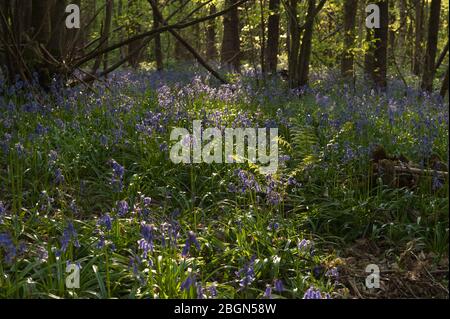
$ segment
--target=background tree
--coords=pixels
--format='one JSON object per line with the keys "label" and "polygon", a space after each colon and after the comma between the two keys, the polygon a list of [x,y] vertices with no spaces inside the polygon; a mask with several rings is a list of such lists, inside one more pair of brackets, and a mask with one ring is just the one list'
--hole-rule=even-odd
{"label": "background tree", "polygon": [[355,38],[354,32],[356,20],[356,16],[358,5],[358,0],[345,0],[344,3],[344,48],[342,56],[341,65],[341,73],[343,77],[350,78],[348,77],[354,78],[354,56],[353,49]]}
{"label": "background tree", "polygon": [[[239,26],[239,20],[238,9],[239,8],[235,7],[224,16],[223,21],[223,34],[221,50],[221,62],[222,66],[226,68],[235,72],[240,72],[240,56],[241,54],[240,49]],[[225,0],[225,6],[228,7],[236,3],[238,0]]]}
{"label": "background tree", "polygon": [[433,87],[433,81],[435,74],[435,62],[437,50],[438,35],[439,27],[440,16],[440,12],[441,0],[432,0],[431,3],[429,19],[428,28],[427,44],[425,57],[424,62],[424,67],[421,85],[421,89],[431,92]]}
{"label": "background tree", "polygon": [[267,65],[266,68],[269,73],[275,73],[277,70],[278,58],[279,36],[279,28],[280,16],[279,12],[280,8],[280,0],[269,0],[269,6],[268,31],[267,33],[268,35],[266,51],[266,61]]}

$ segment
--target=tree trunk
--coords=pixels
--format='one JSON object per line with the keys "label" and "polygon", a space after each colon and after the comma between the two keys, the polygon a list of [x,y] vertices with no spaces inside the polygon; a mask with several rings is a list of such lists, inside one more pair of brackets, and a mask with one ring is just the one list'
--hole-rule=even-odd
{"label": "tree trunk", "polygon": [[31,50],[27,53],[32,56],[28,56],[27,63],[28,68],[38,73],[40,84],[45,88],[49,88],[51,83],[51,72],[47,64],[43,60],[41,56],[42,54],[39,47],[41,45],[47,48],[51,34],[51,15],[50,17],[51,4],[51,0],[42,0],[40,1],[33,1],[32,12],[32,18],[31,23],[33,44],[29,46]]}
{"label": "tree trunk", "polygon": [[265,46],[266,42],[265,37],[266,37],[265,32],[265,16],[264,18],[265,1],[263,0],[259,0],[260,12],[260,64],[262,73],[264,76],[266,72],[265,53]]}
{"label": "tree trunk", "polygon": [[51,34],[48,47],[48,50],[53,56],[56,60],[61,61],[64,55],[65,43],[66,28],[64,27],[65,23],[65,11],[66,5],[65,0],[57,0],[53,5],[51,11]]}
{"label": "tree trunk", "polygon": [[[154,51],[156,66],[157,70],[159,71],[163,70],[163,58],[161,46],[161,39],[160,34],[156,34],[158,35],[155,35],[154,44]],[[160,26],[160,22],[158,17],[153,10],[153,28],[156,29]],[[156,4],[158,4],[158,1],[155,1]]]}
{"label": "tree trunk", "polygon": [[396,13],[394,0],[389,1],[389,11],[388,32],[388,39],[389,43],[388,52],[388,57],[389,65],[394,65],[395,61],[395,50],[396,34],[395,30],[391,27],[389,26],[393,26],[396,23],[397,17]]}
{"label": "tree trunk", "polygon": [[398,47],[405,50],[404,51],[400,58],[399,64],[402,65],[405,60],[405,57],[410,53],[409,51],[409,47],[405,47],[407,32],[407,17],[406,0],[400,0],[399,3],[399,17],[400,21],[398,41]]}
{"label": "tree trunk", "polygon": [[440,15],[440,10],[441,0],[432,0],[431,4],[428,27],[428,35],[426,52],[425,57],[423,74],[421,86],[422,90],[426,91],[431,92],[433,88],[433,81],[435,74],[435,64],[437,49],[438,36]]}
{"label": "tree trunk", "polygon": [[297,12],[297,4],[298,0],[289,0],[289,4],[287,5],[288,23],[288,31],[289,35],[288,37],[289,41],[288,52],[288,68],[289,88],[296,88],[298,85],[298,74],[297,72],[298,58],[300,46],[300,37],[298,25]]}
{"label": "tree trunk", "polygon": [[389,7],[388,0],[376,2],[380,9],[380,28],[375,28],[374,33],[374,37],[375,41],[373,55],[373,63],[372,78],[373,82],[377,88],[383,90],[386,88],[387,84],[386,76],[387,72],[387,57],[388,37],[389,15],[388,9]]}
{"label": "tree trunk", "polygon": [[[234,8],[224,15],[223,22],[224,27],[222,43],[221,52],[221,65],[225,68],[231,71],[236,72],[240,72],[240,50],[239,27],[239,21],[238,8],[234,6]],[[225,7],[229,7],[238,1],[236,0],[225,0]]]}
{"label": "tree trunk", "polygon": [[345,0],[344,5],[344,49],[341,64],[341,73],[342,77],[347,78],[354,78],[354,54],[352,51],[354,45],[355,37],[354,32],[356,19],[356,15],[358,3],[358,0]]}
{"label": "tree trunk", "polygon": [[[212,19],[208,21],[206,34],[206,57],[208,61],[214,61],[217,57],[217,50],[215,45],[216,43],[216,28],[215,23],[216,23],[215,19]],[[211,15],[216,13],[217,12],[216,7],[213,3],[209,9],[209,14]]]}
{"label": "tree trunk", "polygon": [[423,0],[414,0],[415,10],[415,38],[414,43],[413,66],[413,73],[418,76],[421,72],[420,66],[422,62],[422,55],[423,29],[424,2]]}
{"label": "tree trunk", "polygon": [[280,17],[279,12],[280,0],[269,0],[269,7],[268,30],[268,35],[266,53],[266,62],[267,66],[266,68],[269,73],[276,73],[277,69],[278,59],[279,31],[279,27]]}
{"label": "tree trunk", "polygon": [[305,26],[302,39],[299,58],[298,71],[298,86],[300,87],[304,86],[308,83],[309,73],[309,67],[312,45],[312,38],[314,22],[315,8],[316,4],[316,0],[308,0],[308,9]]}

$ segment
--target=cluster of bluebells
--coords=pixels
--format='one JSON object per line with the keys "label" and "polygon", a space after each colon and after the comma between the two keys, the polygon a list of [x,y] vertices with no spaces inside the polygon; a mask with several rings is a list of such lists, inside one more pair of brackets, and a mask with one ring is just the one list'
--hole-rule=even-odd
{"label": "cluster of bluebells", "polygon": [[303,239],[297,244],[298,249],[301,253],[305,252],[309,252],[309,253],[312,257],[315,253],[315,248],[314,243],[309,240]]}
{"label": "cluster of bluebells", "polygon": [[123,166],[122,166],[117,162],[113,159],[110,162],[111,166],[113,170],[111,181],[111,185],[113,185],[114,189],[118,192],[122,191],[123,187],[124,178],[125,170]]}
{"label": "cluster of bluebells", "polygon": [[125,217],[128,213],[130,209],[128,202],[126,200],[122,200],[118,202],[117,207],[117,215],[120,217]]}
{"label": "cluster of bluebells", "polygon": [[112,228],[112,219],[110,215],[108,214],[103,214],[98,220],[96,224],[97,228],[96,228],[95,232],[98,236],[99,240],[96,246],[97,249],[101,249],[108,245],[111,250],[115,250],[115,246],[113,242],[108,239],[108,235]]}
{"label": "cluster of bluebells", "polygon": [[184,246],[182,252],[182,256],[185,257],[189,254],[190,250],[192,245],[195,245],[198,251],[200,251],[200,245],[198,241],[194,232],[193,231],[189,231],[188,234],[188,238],[187,238]]}
{"label": "cluster of bluebells", "polygon": [[274,281],[273,288],[270,284],[266,285],[266,288],[263,294],[263,297],[268,299],[272,299],[272,290],[276,291],[277,293],[281,293],[284,291],[284,287],[283,283],[281,279],[275,279]]}
{"label": "cluster of bluebells", "polygon": [[0,233],[0,247],[3,248],[4,252],[5,252],[4,256],[5,260],[6,263],[11,264],[16,256],[17,256],[17,248],[13,241],[11,237],[8,233]]}
{"label": "cluster of bluebells", "polygon": [[64,230],[62,235],[60,239],[60,245],[61,245],[60,249],[56,251],[56,256],[61,256],[67,249],[70,243],[73,241],[73,243],[74,247],[79,248],[80,244],[78,240],[78,235],[71,221],[69,221],[67,226]]}
{"label": "cluster of bluebells", "polygon": [[235,273],[238,278],[239,285],[242,289],[249,286],[255,279],[254,263],[255,263],[256,258],[257,257],[253,256],[248,263],[247,263],[240,269],[236,272]]}
{"label": "cluster of bluebells", "polygon": [[331,296],[327,293],[323,294],[320,290],[311,286],[312,287],[308,288],[303,297],[303,299],[331,299]]}
{"label": "cluster of bluebells", "polygon": [[[261,192],[262,190],[258,182],[255,177],[255,175],[242,169],[238,169],[234,171],[234,173],[239,179],[240,187],[240,192],[245,193],[246,191],[250,191]],[[230,191],[236,191],[236,187],[234,185],[230,185],[229,188]]]}
{"label": "cluster of bluebells", "polygon": [[55,150],[51,150],[48,155],[49,170],[50,170],[53,176],[53,181],[55,185],[60,185],[64,183],[65,178],[62,172],[61,168],[57,167],[56,163],[57,165],[58,154]]}
{"label": "cluster of bluebells", "polygon": [[149,252],[153,252],[154,248],[154,243],[155,233],[156,229],[154,225],[144,224],[146,223],[142,222],[140,231],[142,238],[138,240],[138,246],[141,251],[142,249],[142,257],[143,259],[147,259]]}

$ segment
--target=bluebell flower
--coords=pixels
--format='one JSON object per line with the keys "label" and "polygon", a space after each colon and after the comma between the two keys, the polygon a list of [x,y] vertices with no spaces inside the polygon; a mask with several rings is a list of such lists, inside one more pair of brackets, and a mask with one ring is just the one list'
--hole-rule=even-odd
{"label": "bluebell flower", "polygon": [[125,170],[123,166],[122,166],[113,159],[110,162],[113,170],[112,179],[111,178],[111,183],[115,188],[116,191],[121,191],[123,187],[123,182]]}
{"label": "bluebell flower", "polygon": [[303,299],[331,299],[330,295],[327,293],[323,296],[319,289],[317,289],[311,286],[305,293]]}
{"label": "bluebell flower", "polygon": [[62,175],[62,170],[59,168],[57,168],[54,173],[54,182],[56,185],[60,185],[60,184],[64,183],[65,178],[63,174]]}
{"label": "bluebell flower", "polygon": [[74,228],[73,223],[69,221],[67,227],[64,229],[63,234],[60,240],[61,248],[56,252],[56,256],[59,256],[67,250],[69,244],[73,241],[73,246],[79,248],[80,246],[78,239],[78,235]]}
{"label": "bluebell flower", "polygon": [[0,233],[0,247],[4,249],[5,253],[4,257],[6,263],[11,264],[16,256],[17,254],[17,250],[15,245],[10,235],[6,233]]}
{"label": "bluebell flower", "polygon": [[255,257],[252,257],[250,261],[242,268],[238,271],[236,273],[237,276],[240,277],[239,282],[240,288],[244,288],[250,285],[255,279],[254,265]]}
{"label": "bluebell flower", "polygon": [[127,202],[128,201],[123,200],[119,202],[117,208],[118,216],[121,217],[125,216],[128,212],[129,210],[129,206]]}
{"label": "bluebell flower", "polygon": [[271,299],[272,297],[272,287],[269,285],[267,285],[263,295],[264,298],[268,298]]}
{"label": "bluebell flower", "polygon": [[148,254],[148,252],[153,252],[154,246],[154,234],[155,228],[153,225],[149,225],[144,223],[141,223],[141,233],[142,237],[138,242],[139,249],[143,250],[143,259],[147,258]]}
{"label": "bluebell flower", "polygon": [[109,231],[111,230],[112,226],[112,219],[109,214],[104,214],[102,217],[101,216],[97,222],[97,225],[105,227],[106,230]]}
{"label": "bluebell flower", "polygon": [[195,283],[195,276],[191,274],[189,274],[189,275],[181,285],[180,287],[181,291],[189,291],[189,290]]}
{"label": "bluebell flower", "polygon": [[335,279],[336,281],[339,277],[339,271],[337,267],[333,267],[329,269],[325,274],[327,277],[331,277]]}
{"label": "bluebell flower", "polygon": [[182,256],[185,257],[188,255],[191,245],[193,244],[198,248],[196,249],[200,250],[200,246],[196,238],[196,236],[194,232],[193,231],[189,231],[187,241],[186,239],[185,245],[182,251]]}
{"label": "bluebell flower", "polygon": [[216,289],[216,284],[212,284],[208,289],[211,297],[213,298],[217,296],[218,294],[217,287]]}
{"label": "bluebell flower", "polygon": [[284,287],[282,281],[280,279],[276,279],[274,283],[275,292],[276,291],[280,293],[284,290]]}

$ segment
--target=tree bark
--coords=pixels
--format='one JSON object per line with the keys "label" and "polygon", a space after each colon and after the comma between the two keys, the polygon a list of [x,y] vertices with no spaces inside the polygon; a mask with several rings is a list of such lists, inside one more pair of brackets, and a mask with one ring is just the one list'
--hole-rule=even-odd
{"label": "tree bark", "polygon": [[[239,22],[238,7],[232,7],[234,8],[224,15],[223,22],[224,27],[222,43],[221,52],[221,63],[222,67],[234,72],[240,72],[240,62],[241,54],[240,50],[239,27]],[[234,0],[225,0],[225,6],[228,7],[232,5],[238,1]]]}
{"label": "tree bark", "polygon": [[440,10],[441,0],[432,0],[431,4],[428,27],[428,35],[426,52],[425,56],[424,67],[421,86],[422,90],[426,91],[431,92],[433,88],[433,81],[435,74],[435,63],[437,50],[438,34],[439,30]]}
{"label": "tree bark", "polygon": [[[163,70],[163,58],[161,46],[161,38],[160,34],[156,34],[155,36],[154,43],[154,51],[156,66],[157,70],[159,71]],[[159,18],[155,13],[153,10],[153,28],[156,29],[160,27],[160,23]],[[155,1],[155,5],[158,5],[158,1]]]}
{"label": "tree bark", "polygon": [[266,53],[266,62],[267,66],[266,68],[269,73],[276,73],[277,69],[278,59],[279,33],[279,28],[280,16],[279,14],[280,0],[269,0],[269,7],[268,30],[268,35]]}
{"label": "tree bark", "polygon": [[[214,61],[217,57],[217,50],[215,45],[216,43],[216,25],[215,27],[216,22],[215,19],[210,19],[212,20],[208,21],[206,35],[206,57],[208,61]],[[211,15],[216,13],[216,7],[213,3],[209,9],[209,14]]]}
{"label": "tree bark", "polygon": [[299,58],[298,71],[298,86],[301,87],[308,83],[309,73],[309,67],[312,45],[312,37],[313,31],[316,0],[308,0],[307,20],[305,24],[301,45]]}
{"label": "tree bark", "polygon": [[354,78],[354,54],[352,51],[354,45],[355,37],[354,33],[355,31],[356,15],[358,4],[358,0],[345,0],[344,5],[344,49],[342,58],[341,63],[341,73],[342,77],[347,78]]}
{"label": "tree bark", "polygon": [[423,32],[423,26],[424,4],[424,0],[414,0],[415,10],[415,38],[414,42],[413,65],[413,73],[418,76],[421,72],[422,54]]}
{"label": "tree bark", "polygon": [[388,9],[389,7],[388,0],[376,2],[380,9],[380,28],[375,28],[374,33],[374,37],[375,41],[373,53],[373,61],[372,78],[373,82],[378,89],[384,90],[387,85],[386,74],[387,76],[387,57],[388,37],[389,15]]}
{"label": "tree bark", "polygon": [[289,88],[296,88],[298,85],[298,74],[297,72],[298,58],[300,47],[300,31],[298,27],[297,10],[297,6],[298,0],[289,0],[286,10],[288,15],[288,37],[289,41],[288,52],[288,68]]}

